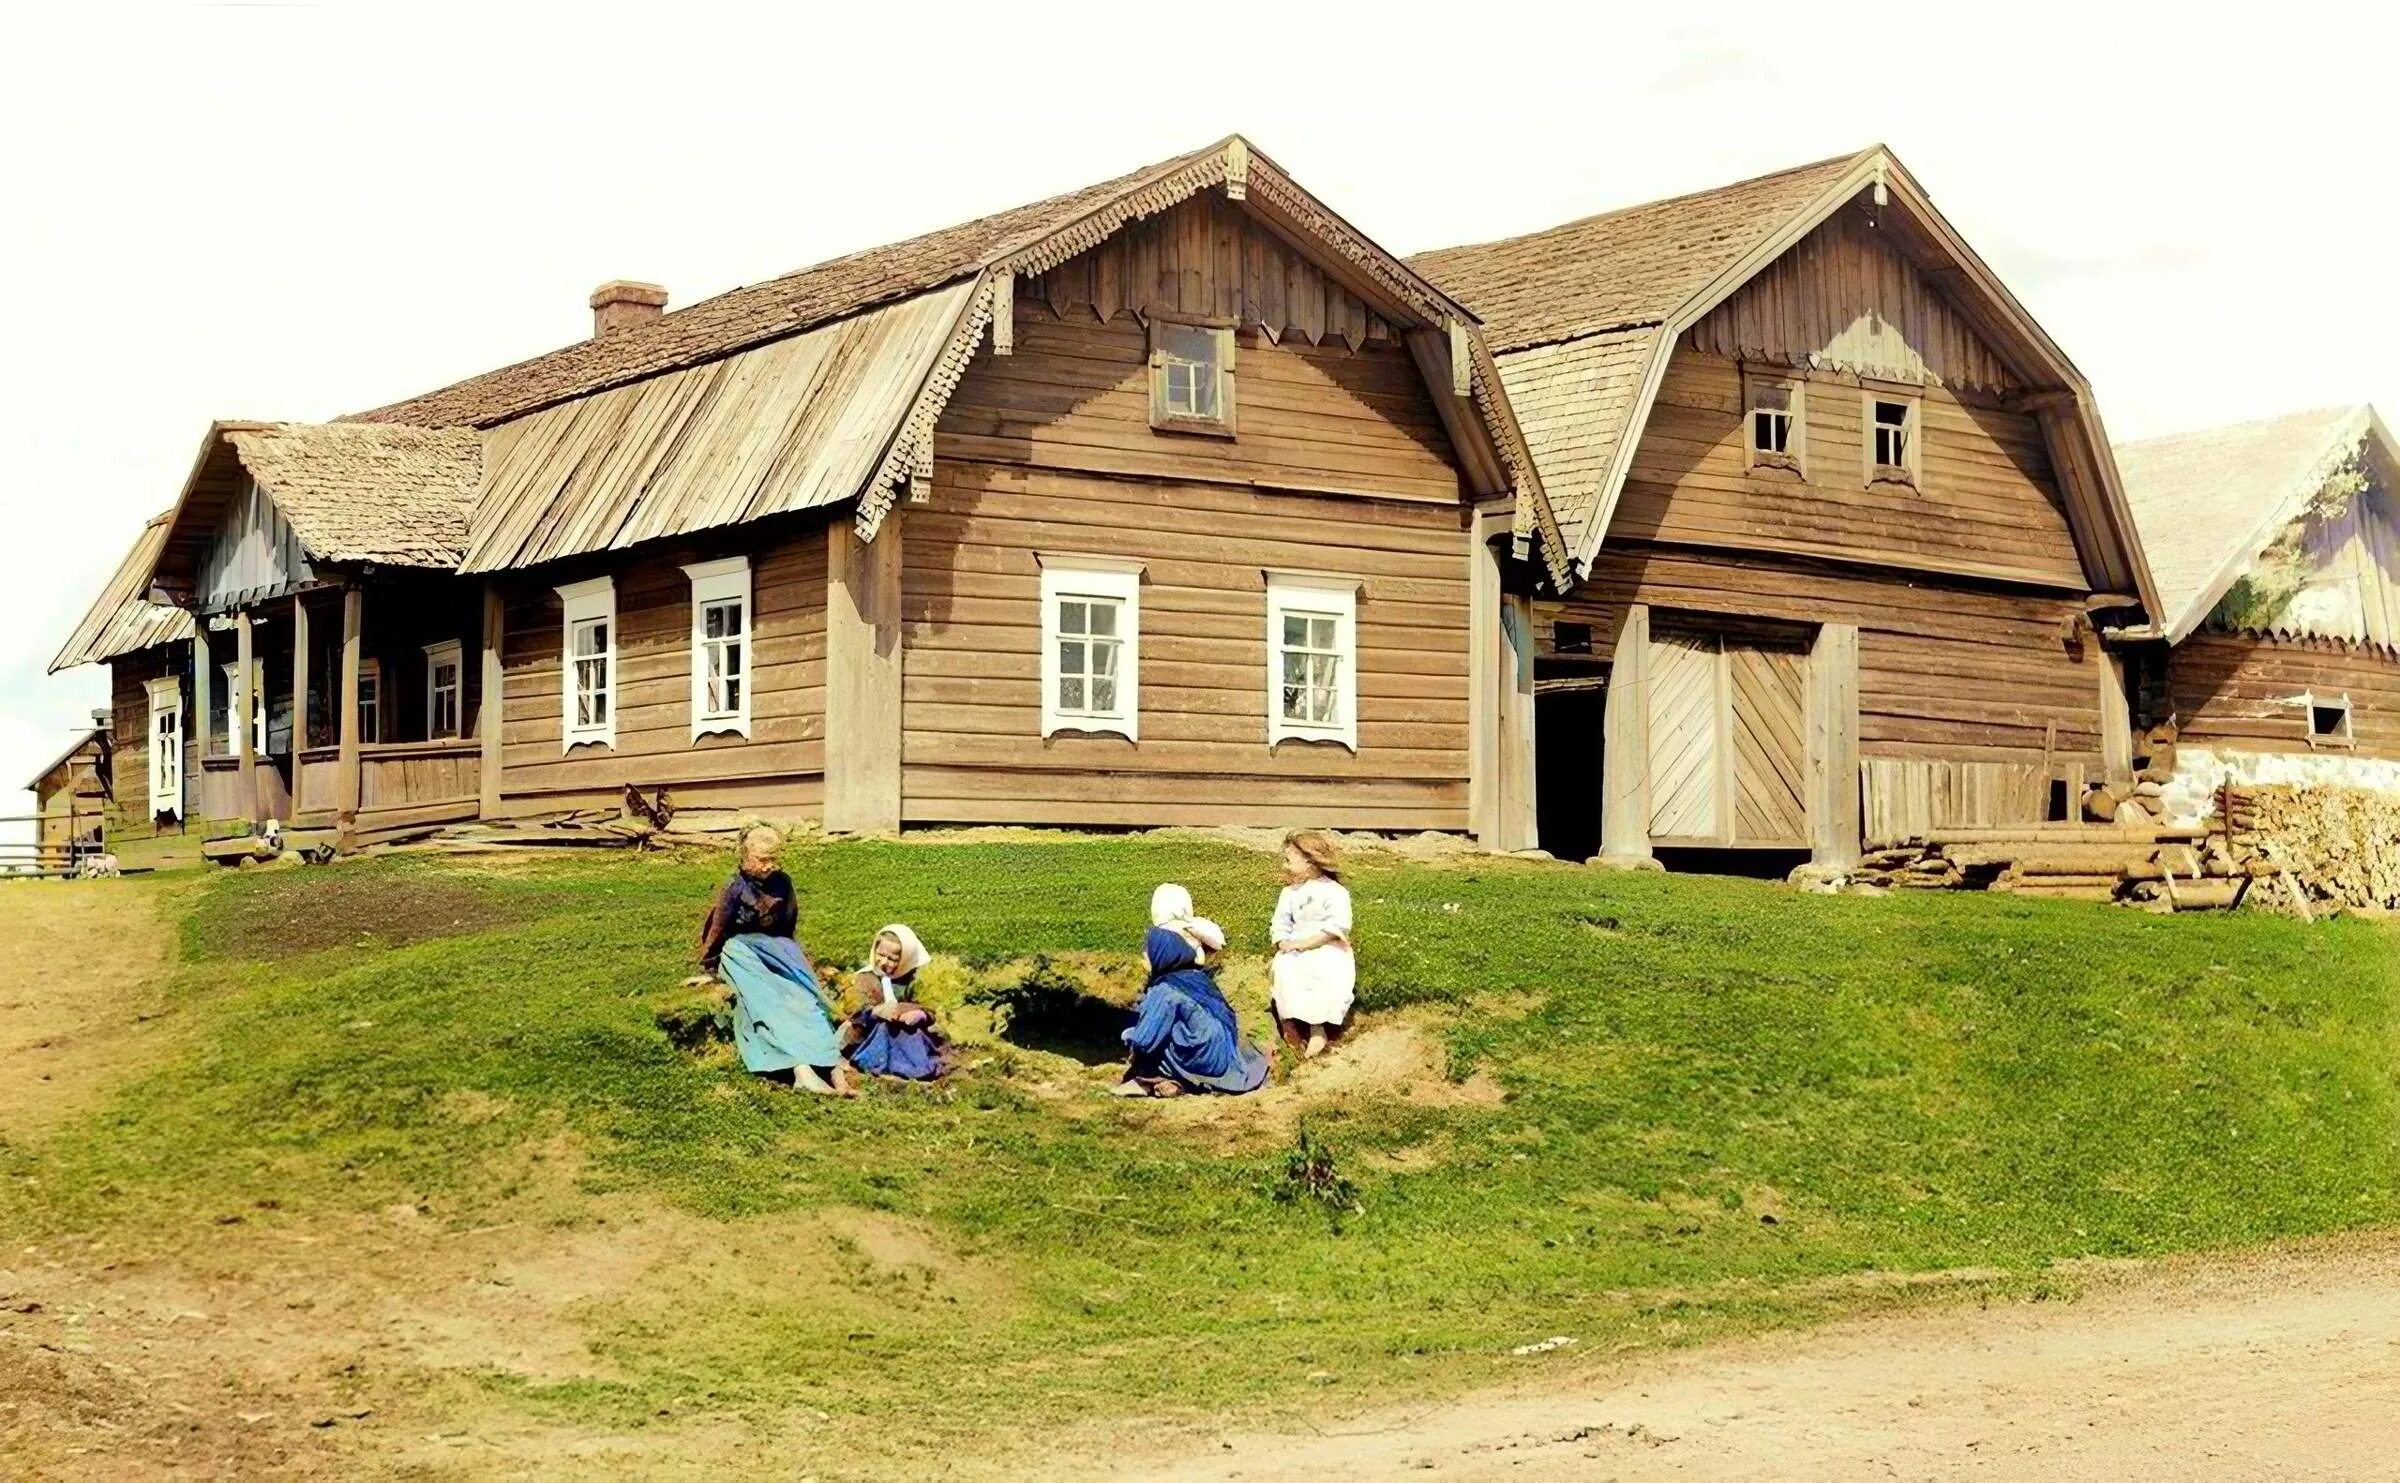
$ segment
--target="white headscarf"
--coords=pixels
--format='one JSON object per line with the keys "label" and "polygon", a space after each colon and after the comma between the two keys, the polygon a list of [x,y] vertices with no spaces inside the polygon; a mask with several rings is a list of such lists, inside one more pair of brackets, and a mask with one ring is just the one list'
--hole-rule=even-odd
{"label": "white headscarf", "polygon": [[1223,929],[1212,921],[1196,916],[1195,904],[1189,891],[1178,883],[1163,883],[1154,890],[1150,908],[1152,926],[1178,932],[1192,942],[1204,961],[1209,953],[1221,952],[1226,944]]}
{"label": "white headscarf", "polygon": [[902,978],[915,972],[928,961],[929,955],[916,934],[908,926],[896,923],[884,926],[876,933],[876,940],[888,935],[896,940],[900,948],[900,960],[897,970],[891,977]]}

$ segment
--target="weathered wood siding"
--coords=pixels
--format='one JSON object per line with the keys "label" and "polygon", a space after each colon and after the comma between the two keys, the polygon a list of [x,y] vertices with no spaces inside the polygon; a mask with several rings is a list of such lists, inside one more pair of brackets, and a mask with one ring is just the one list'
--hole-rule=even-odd
{"label": "weathered wood siding", "polygon": [[[1345,827],[1463,829],[1468,825],[1468,543],[1455,465],[1417,370],[1400,346],[1382,343],[1240,333],[1234,440],[1160,433],[1150,428],[1145,335],[1128,316],[1107,324],[1069,298],[1063,320],[1033,291],[1019,299],[1015,354],[977,358],[940,423],[933,498],[906,516],[903,816],[910,822],[1331,824]],[[1103,735],[1041,736],[1039,570],[1035,552],[1081,552],[1141,561],[1141,742]],[[1291,568],[1358,576],[1359,750],[1293,740],[1268,749],[1264,569]]]}
{"label": "weathered wood siding", "polygon": [[1867,483],[1863,475],[1864,403],[1860,387],[1825,373],[1808,373],[1802,397],[1806,478],[1784,469],[1749,467],[1742,369],[1735,360],[1686,348],[1676,350],[1636,450],[1608,542],[1639,541],[1832,558],[1913,571],[2088,591],[2037,424],[2032,417],[1965,400],[1935,385],[1923,389],[1920,415],[1921,484]]}
{"label": "weathered wood siding", "polygon": [[1860,753],[1869,757],[2039,762],[2047,750],[2057,763],[2099,765],[2099,652],[2087,631],[2080,647],[2065,643],[2063,626],[2081,618],[2077,599],[1846,570],[1824,565],[1650,548],[1603,549],[1590,580],[1568,599],[1538,605],[1542,651],[1551,652],[1557,622],[1592,625],[1592,653],[1610,653],[1626,604],[1640,602],[1688,627],[1707,627],[1710,619],[1769,619],[1801,624],[1846,623],[1859,627]]}
{"label": "weathered wood siding", "polygon": [[2308,715],[2296,698],[2307,693],[2351,697],[2354,745],[2347,749],[2326,749],[2333,754],[2400,759],[2400,657],[2381,649],[2333,642],[2200,632],[2175,647],[2167,661],[2167,700],[2186,743],[2237,750],[2309,752]]}
{"label": "weathered wood siding", "polygon": [[[814,819],[822,808],[826,570],[824,525],[812,521],[748,527],[710,543],[679,544],[606,567],[585,566],[517,580],[508,588],[504,646],[503,810],[512,816],[620,803],[624,786],[669,787],[681,806],[742,809],[785,820]],[[746,550],[752,559],[751,725],[749,735],[690,736],[691,584],[681,565]],[[554,586],[605,571],[613,571],[616,588],[616,744],[560,752],[562,620]]]}
{"label": "weathered wood siding", "polygon": [[200,725],[194,720],[189,642],[178,642],[129,653],[110,661],[112,730],[115,738],[111,767],[112,785],[109,826],[114,836],[145,839],[157,831],[148,809],[149,788],[150,713],[147,681],[171,673],[176,677],[184,708],[183,800],[185,821],[195,824],[204,818],[199,755]]}
{"label": "weathered wood siding", "polygon": [[253,481],[244,480],[238,495],[228,506],[201,560],[197,583],[197,604],[201,612],[217,612],[292,590],[311,579],[310,565],[297,535],[273,503]]}

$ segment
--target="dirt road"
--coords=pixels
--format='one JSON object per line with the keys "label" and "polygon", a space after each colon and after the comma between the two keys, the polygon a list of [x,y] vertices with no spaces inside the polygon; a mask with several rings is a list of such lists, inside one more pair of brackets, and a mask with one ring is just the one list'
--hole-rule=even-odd
{"label": "dirt road", "polygon": [[1268,1480],[1383,1475],[1461,1479],[1724,1479],[1987,1478],[2400,1479],[2400,1241],[2387,1237],[2243,1257],[2170,1263],[2102,1280],[2101,1291],[2074,1302],[1938,1309],[1829,1327],[1642,1362],[1576,1385],[1334,1424],[1309,1437],[1226,1435],[1195,1455],[1130,1469],[1151,1478]]}

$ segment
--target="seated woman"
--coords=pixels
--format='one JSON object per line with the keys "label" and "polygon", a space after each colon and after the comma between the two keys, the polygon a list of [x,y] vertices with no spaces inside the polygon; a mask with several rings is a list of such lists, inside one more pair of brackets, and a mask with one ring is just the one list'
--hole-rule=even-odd
{"label": "seated woman", "polygon": [[1137,1008],[1135,1024],[1122,1035],[1132,1054],[1125,1077],[1114,1093],[1121,1096],[1175,1096],[1187,1091],[1239,1094],[1256,1090],[1267,1078],[1266,1056],[1240,1040],[1235,1013],[1200,963],[1193,944],[1175,931],[1153,926],[1144,940],[1149,980]]}
{"label": "seated woman", "polygon": [[779,866],[780,835],[760,826],[744,832],[737,844],[738,869],[718,896],[704,922],[700,942],[701,968],[732,987],[734,1041],[747,1070],[819,1094],[854,1095],[837,1046],[834,1021],[820,990],[813,966],[796,939],[797,911],[794,884]]}
{"label": "seated woman", "polygon": [[914,981],[929,956],[916,934],[903,924],[882,927],[872,944],[869,966],[854,976],[852,1008],[843,1032],[845,1052],[851,1064],[863,1072],[912,1080],[932,1080],[944,1072],[944,1041],[934,1027],[934,1012],[914,1001]]}

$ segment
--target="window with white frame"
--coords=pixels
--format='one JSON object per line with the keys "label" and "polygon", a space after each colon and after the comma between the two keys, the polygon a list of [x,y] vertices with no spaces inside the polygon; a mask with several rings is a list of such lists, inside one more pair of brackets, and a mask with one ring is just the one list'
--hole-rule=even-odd
{"label": "window with white frame", "polygon": [[1080,555],[1040,553],[1043,656],[1041,724],[1044,737],[1060,731],[1109,732],[1138,741],[1139,691],[1139,591],[1144,566],[1136,561]]}
{"label": "window with white frame", "polygon": [[379,658],[366,658],[360,662],[358,681],[358,731],[360,741],[366,745],[383,741],[381,669]]}
{"label": "window with white frame", "polygon": [[1194,324],[1156,318],[1151,322],[1152,424],[1157,428],[1229,435],[1233,432],[1235,335],[1231,327]]}
{"label": "window with white frame", "polygon": [[691,734],[694,740],[712,731],[748,735],[750,714],[751,604],[751,569],[746,555],[683,566],[692,588],[691,675]]}
{"label": "window with white frame", "polygon": [[1799,472],[1803,469],[1805,430],[1802,383],[1790,379],[1746,378],[1749,464],[1753,467],[1774,467]]}
{"label": "window with white frame", "polygon": [[2351,699],[2347,694],[2336,696],[2320,696],[2312,693],[2304,697],[2308,718],[2309,739],[2313,747],[2346,747],[2353,743]]}
{"label": "window with white frame", "polygon": [[429,739],[455,738],[461,735],[462,695],[462,646],[459,640],[445,640],[425,647],[427,695],[426,701],[427,735]]}
{"label": "window with white frame", "polygon": [[604,576],[556,588],[562,603],[562,752],[586,743],[615,745],[616,633],[613,577]]}
{"label": "window with white frame", "polygon": [[[237,699],[239,667],[237,661],[221,665],[225,700],[221,737],[224,755],[238,755],[240,743],[234,729]],[[249,693],[254,732],[252,747],[255,755],[267,752],[267,705],[264,690],[263,662],[254,658]]]}
{"label": "window with white frame", "polygon": [[1358,750],[1356,687],[1356,609],[1359,579],[1314,573],[1267,571],[1268,710],[1270,747],[1288,738],[1334,742]]}
{"label": "window with white frame", "polygon": [[1908,483],[1917,483],[1920,449],[1918,404],[1916,399],[1869,392],[1865,397],[1865,445],[1868,481],[1891,480]]}
{"label": "window with white frame", "polygon": [[148,764],[149,807],[152,818],[163,813],[182,815],[182,776],[184,725],[180,680],[170,676],[147,681],[150,718],[150,742]]}

